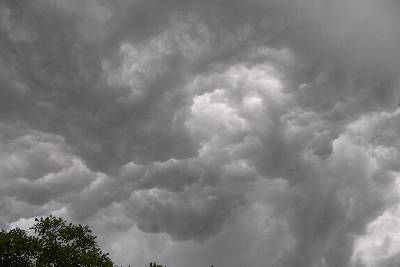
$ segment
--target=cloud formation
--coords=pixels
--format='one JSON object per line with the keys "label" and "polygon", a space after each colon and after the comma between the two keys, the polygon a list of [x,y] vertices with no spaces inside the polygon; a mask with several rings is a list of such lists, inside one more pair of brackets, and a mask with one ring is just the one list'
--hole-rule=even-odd
{"label": "cloud formation", "polygon": [[27,227],[34,217],[53,214],[93,225],[103,247],[120,264],[142,265],[156,257],[169,266],[278,266],[282,267],[395,266],[399,261],[398,229],[399,179],[399,55],[398,4],[394,1],[320,1],[254,0],[246,1],[120,0],[111,2],[100,0],[67,0],[7,1],[0,2],[0,223],[1,227]]}

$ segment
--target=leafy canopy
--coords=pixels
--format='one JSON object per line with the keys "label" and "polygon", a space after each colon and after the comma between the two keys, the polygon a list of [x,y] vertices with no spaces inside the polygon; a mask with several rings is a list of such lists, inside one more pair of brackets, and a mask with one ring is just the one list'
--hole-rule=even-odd
{"label": "leafy canopy", "polygon": [[112,267],[113,265],[107,254],[103,253],[97,245],[96,238],[92,233],[88,226],[76,225],[68,223],[61,218],[57,218],[51,215],[48,217],[35,219],[36,223],[32,228],[35,234],[34,236],[29,236],[25,231],[18,228],[10,230],[9,232],[2,230],[0,233],[0,266],[38,266],[42,267],[53,266],[63,266],[67,267],[72,266],[93,267],[95,266]]}

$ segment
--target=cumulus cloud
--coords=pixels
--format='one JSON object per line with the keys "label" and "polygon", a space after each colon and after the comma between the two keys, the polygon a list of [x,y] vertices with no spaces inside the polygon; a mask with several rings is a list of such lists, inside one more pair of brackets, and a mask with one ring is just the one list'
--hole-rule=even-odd
{"label": "cumulus cloud", "polygon": [[315,1],[257,0],[245,1],[120,0],[112,2],[100,0],[68,0],[8,1],[0,2],[0,180],[0,227],[29,227],[33,217],[54,214],[78,222],[90,223],[95,229],[103,248],[110,251],[118,264],[140,265],[156,258],[169,266],[297,266],[396,266],[399,261],[398,229],[399,177],[399,59],[398,4],[394,1]]}

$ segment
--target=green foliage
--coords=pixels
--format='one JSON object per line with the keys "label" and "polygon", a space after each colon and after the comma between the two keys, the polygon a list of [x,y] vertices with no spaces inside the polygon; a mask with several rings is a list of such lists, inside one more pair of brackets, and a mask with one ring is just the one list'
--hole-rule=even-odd
{"label": "green foliage", "polygon": [[35,236],[28,236],[25,231],[17,228],[7,232],[2,230],[0,234],[0,266],[38,266],[42,267],[53,266],[63,266],[67,267],[78,266],[92,267],[93,266],[112,267],[113,265],[107,254],[102,253],[96,242],[96,238],[92,233],[88,226],[76,225],[70,223],[66,223],[63,219],[50,216],[45,218],[35,219],[36,223],[32,228],[35,232]]}
{"label": "green foliage", "polygon": [[33,265],[34,259],[38,257],[40,249],[40,242],[36,239],[27,235],[26,232],[18,228],[17,229],[13,229],[6,233],[3,229],[0,233],[0,266],[28,266]]}

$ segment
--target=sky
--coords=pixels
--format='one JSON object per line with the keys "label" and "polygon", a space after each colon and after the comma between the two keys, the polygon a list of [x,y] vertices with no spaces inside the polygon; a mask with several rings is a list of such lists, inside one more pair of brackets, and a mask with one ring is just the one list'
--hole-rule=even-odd
{"label": "sky", "polygon": [[52,214],[76,223],[89,224],[97,235],[100,246],[119,265],[143,266],[152,260],[174,267],[357,267],[394,267],[400,265],[400,28],[400,4],[394,0],[140,0],[1,0],[0,5],[0,227],[7,230],[16,227],[29,228],[37,217]]}

